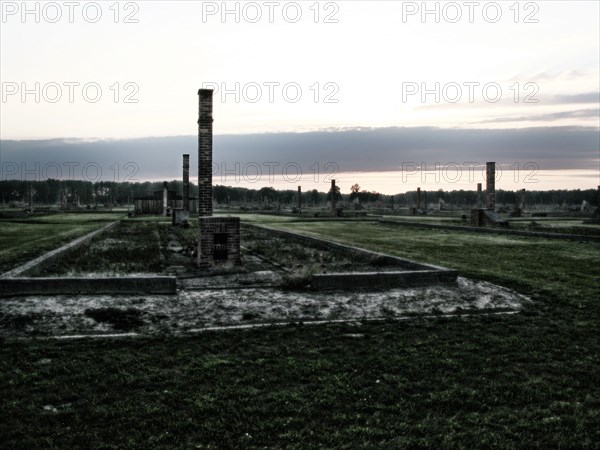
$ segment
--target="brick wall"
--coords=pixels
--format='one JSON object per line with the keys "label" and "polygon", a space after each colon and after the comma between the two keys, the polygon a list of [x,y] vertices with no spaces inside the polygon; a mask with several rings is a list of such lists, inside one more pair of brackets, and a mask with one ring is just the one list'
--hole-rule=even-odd
{"label": "brick wall", "polygon": [[199,233],[200,237],[199,242],[198,263],[200,268],[207,268],[213,266],[215,262],[226,261],[235,264],[241,264],[240,243],[240,217],[199,217]]}

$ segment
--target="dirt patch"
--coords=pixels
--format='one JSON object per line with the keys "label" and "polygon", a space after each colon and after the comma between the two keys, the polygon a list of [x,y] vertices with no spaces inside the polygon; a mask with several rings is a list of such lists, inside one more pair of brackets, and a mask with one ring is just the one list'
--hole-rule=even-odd
{"label": "dirt patch", "polygon": [[142,313],[140,310],[132,308],[120,309],[112,307],[106,308],[86,309],[83,314],[99,323],[107,323],[112,325],[115,330],[126,331],[130,331],[138,328],[145,324],[144,320],[142,318]]}
{"label": "dirt patch", "polygon": [[486,282],[476,282],[459,277],[457,285],[440,285],[417,288],[383,290],[379,292],[289,292],[278,289],[260,288],[180,290],[177,296],[68,296],[7,298],[0,301],[0,336],[64,335],[110,333],[132,330],[144,334],[154,334],[186,332],[209,327],[325,320],[355,320],[379,318],[394,318],[432,314],[476,313],[494,311],[517,311],[530,300],[516,292]]}

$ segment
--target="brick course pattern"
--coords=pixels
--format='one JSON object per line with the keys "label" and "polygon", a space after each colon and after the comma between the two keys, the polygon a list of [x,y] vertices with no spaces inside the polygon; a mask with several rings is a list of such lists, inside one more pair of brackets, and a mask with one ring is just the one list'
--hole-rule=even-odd
{"label": "brick course pattern", "polygon": [[213,141],[213,117],[212,113],[213,107],[213,90],[201,89],[198,91],[199,99],[199,114],[198,125],[199,129],[198,138],[198,172],[199,202],[198,207],[199,213],[199,217],[207,217],[212,216],[212,163]]}
{"label": "brick course pattern", "polygon": [[240,217],[199,217],[199,241],[198,262],[199,268],[208,268],[213,266],[219,262],[230,262],[237,265],[241,264],[240,245]]}

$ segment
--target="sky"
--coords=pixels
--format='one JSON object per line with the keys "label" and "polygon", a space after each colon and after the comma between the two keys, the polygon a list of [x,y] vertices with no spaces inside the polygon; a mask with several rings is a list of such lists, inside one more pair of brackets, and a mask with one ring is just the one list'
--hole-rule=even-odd
{"label": "sky", "polygon": [[598,1],[477,2],[329,1],[269,2],[1,2],[0,34],[0,145],[1,179],[54,176],[138,181],[180,178],[181,154],[190,153],[195,164],[199,88],[214,88],[215,183],[248,187],[304,185],[325,190],[331,177],[390,194],[425,186],[430,189],[471,188],[486,161],[494,161],[511,174],[498,184],[503,189],[595,188],[600,182],[600,9]]}

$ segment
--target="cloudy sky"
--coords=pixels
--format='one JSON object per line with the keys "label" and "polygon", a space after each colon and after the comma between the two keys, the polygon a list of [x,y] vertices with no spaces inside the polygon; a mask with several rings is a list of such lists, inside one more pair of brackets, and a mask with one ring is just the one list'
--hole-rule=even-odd
{"label": "cloudy sky", "polygon": [[[248,186],[287,182],[327,186],[327,176],[362,182],[364,187],[395,194],[422,184],[436,189],[469,188],[475,181],[464,174],[492,159],[506,169],[520,169],[518,176],[505,176],[499,188],[593,188],[598,185],[600,101],[600,13],[598,1],[476,2],[330,1],[270,2],[2,2],[0,78],[2,82],[0,125],[2,178],[95,177],[101,171],[103,179],[157,180],[178,177],[182,153],[191,153],[194,164],[198,87],[215,88],[215,183]],[[538,184],[524,187],[523,181],[535,168]],[[395,171],[376,180],[378,171]],[[423,180],[422,172],[439,171]]]}

